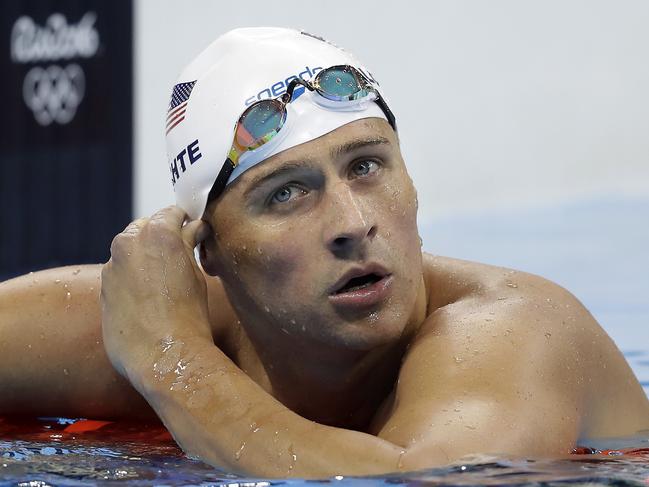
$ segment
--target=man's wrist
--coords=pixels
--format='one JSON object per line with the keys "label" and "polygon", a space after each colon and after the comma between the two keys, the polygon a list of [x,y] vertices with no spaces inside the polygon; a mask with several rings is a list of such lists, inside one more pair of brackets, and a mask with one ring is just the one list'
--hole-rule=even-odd
{"label": "man's wrist", "polygon": [[143,351],[137,359],[133,361],[126,369],[127,378],[136,389],[148,400],[150,395],[177,389],[178,383],[182,380],[189,368],[193,368],[206,355],[214,352],[215,347],[211,335],[180,333],[169,333],[155,340],[148,351]]}

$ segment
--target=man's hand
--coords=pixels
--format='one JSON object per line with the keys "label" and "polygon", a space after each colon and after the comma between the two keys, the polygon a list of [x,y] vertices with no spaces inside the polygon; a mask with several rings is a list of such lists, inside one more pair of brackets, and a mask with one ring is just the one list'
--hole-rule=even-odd
{"label": "man's hand", "polygon": [[133,372],[146,363],[148,358],[176,338],[200,337],[212,340],[209,324],[205,279],[194,258],[194,248],[207,235],[209,228],[205,222],[198,220],[183,225],[187,215],[177,207],[171,206],[159,211],[150,218],[142,218],[134,221],[115,237],[111,246],[111,259],[103,266],[101,292],[103,337],[106,350],[113,365],[120,373],[133,381]]}

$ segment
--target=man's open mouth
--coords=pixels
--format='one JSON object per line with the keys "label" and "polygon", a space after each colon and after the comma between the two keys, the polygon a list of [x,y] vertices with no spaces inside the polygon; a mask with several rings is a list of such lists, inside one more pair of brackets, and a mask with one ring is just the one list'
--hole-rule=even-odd
{"label": "man's open mouth", "polygon": [[374,273],[367,274],[351,278],[341,287],[333,293],[334,295],[339,294],[360,290],[371,286],[379,281],[385,276]]}
{"label": "man's open mouth", "polygon": [[333,305],[340,308],[355,309],[366,309],[370,307],[376,306],[383,302],[391,292],[392,284],[394,280],[392,274],[379,264],[369,264],[362,267],[356,267],[349,270],[330,288],[329,299]]}

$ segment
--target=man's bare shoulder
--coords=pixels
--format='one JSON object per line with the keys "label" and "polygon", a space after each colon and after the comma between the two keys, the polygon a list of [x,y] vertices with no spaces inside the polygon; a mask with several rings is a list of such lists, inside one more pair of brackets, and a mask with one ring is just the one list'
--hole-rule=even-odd
{"label": "man's bare shoulder", "polygon": [[[436,424],[438,430],[448,430],[449,438],[470,427],[472,436],[484,436],[485,442],[501,429],[517,425],[522,426],[517,434],[528,440],[544,431],[554,435],[554,445],[538,443],[539,452],[570,444],[579,437],[627,434],[649,424],[649,409],[643,392],[618,349],[582,304],[564,288],[541,277],[518,271],[449,258],[424,255],[425,280],[430,297],[428,315],[411,344],[403,363],[396,393],[396,408],[380,434],[386,435],[397,423],[400,437],[391,439],[406,442],[422,436],[421,425]],[[619,419],[615,410],[626,406],[631,414]]]}
{"label": "man's bare shoulder", "polygon": [[516,270],[482,263],[423,253],[424,275],[431,304],[430,308],[435,309],[460,299],[480,295],[492,297],[494,293],[510,293],[532,297],[552,294],[561,295],[570,300],[575,300],[574,296],[557,284],[540,276]]}
{"label": "man's bare shoulder", "polygon": [[[545,359],[556,359],[563,353],[578,354],[582,346],[581,336],[585,333],[590,333],[589,343],[605,334],[583,305],[568,291],[557,284],[536,275],[505,268],[451,258],[426,255],[424,259],[425,278],[428,288],[430,306],[428,316],[420,329],[416,340],[425,340],[428,335],[447,337],[445,347],[458,346],[458,360],[472,349],[467,342],[479,341],[470,356],[477,356],[480,348],[492,348],[500,354],[506,350],[510,361],[520,354],[527,354],[536,346]],[[516,346],[509,349],[513,342]]]}

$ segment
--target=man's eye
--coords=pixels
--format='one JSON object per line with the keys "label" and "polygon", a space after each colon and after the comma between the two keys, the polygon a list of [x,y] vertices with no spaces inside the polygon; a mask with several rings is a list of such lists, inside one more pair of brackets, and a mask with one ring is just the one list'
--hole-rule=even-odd
{"label": "man's eye", "polygon": [[375,172],[378,170],[379,166],[377,162],[372,160],[361,160],[356,162],[352,164],[351,170],[354,176],[359,177],[366,176]]}
{"label": "man's eye", "polygon": [[285,185],[280,188],[272,194],[271,200],[271,204],[280,204],[288,202],[296,198],[305,194],[305,190],[295,185]]}

